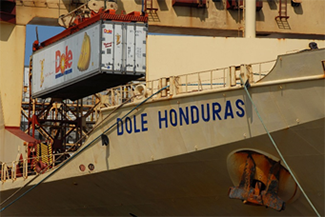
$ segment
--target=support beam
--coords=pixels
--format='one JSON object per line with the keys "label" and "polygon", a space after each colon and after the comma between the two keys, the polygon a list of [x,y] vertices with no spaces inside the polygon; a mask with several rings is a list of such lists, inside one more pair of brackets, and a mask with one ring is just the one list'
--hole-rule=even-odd
{"label": "support beam", "polygon": [[255,38],[256,36],[256,0],[245,0],[245,38]]}
{"label": "support beam", "polygon": [[0,79],[1,95],[4,118],[4,122],[5,126],[20,126],[20,111],[22,95],[23,80],[24,64],[25,40],[26,36],[26,26],[17,25],[5,23],[0,23],[0,45],[2,52],[0,52],[0,64],[1,68],[0,73]]}

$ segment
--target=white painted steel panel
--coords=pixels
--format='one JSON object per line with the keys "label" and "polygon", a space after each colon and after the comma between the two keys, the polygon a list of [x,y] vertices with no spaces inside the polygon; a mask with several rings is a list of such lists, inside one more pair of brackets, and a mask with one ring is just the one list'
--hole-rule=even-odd
{"label": "white painted steel panel", "polygon": [[121,71],[123,70],[122,65],[123,67],[123,39],[124,41],[123,33],[122,24],[114,24],[114,40],[113,44],[114,50],[114,65],[113,67],[114,71]]}
{"label": "white painted steel panel", "polygon": [[135,38],[136,42],[135,49],[135,57],[136,69],[134,69],[138,72],[143,72],[143,74],[146,70],[146,40],[147,30],[145,26],[143,25],[140,25],[136,26]]}
{"label": "white painted steel panel", "polygon": [[126,25],[126,30],[127,28],[126,35],[127,42],[126,55],[126,71],[129,72],[135,72],[135,24],[131,23]]}
{"label": "white painted steel panel", "polygon": [[145,24],[133,23],[110,23],[106,22],[103,24],[102,37],[102,61],[101,68],[103,71],[116,73],[121,74],[127,73],[130,74],[145,73],[146,69],[146,45],[147,29]]}
{"label": "white painted steel panel", "polygon": [[[100,50],[98,41],[99,39],[99,31],[100,25],[98,23],[80,31],[65,39],[41,49],[33,54],[33,74],[32,91],[33,95],[37,95],[52,89],[58,88],[61,86],[67,85],[88,76],[95,71],[98,71],[99,67],[99,63],[98,59]],[[89,37],[90,49],[89,63],[87,67],[82,67],[78,66],[78,62],[86,62],[81,60],[82,51],[83,46],[82,45],[86,37]]]}
{"label": "white painted steel panel", "polygon": [[113,68],[113,45],[114,37],[113,28],[113,24],[109,23],[111,24],[103,24],[102,27],[102,61],[102,70],[112,70]]}

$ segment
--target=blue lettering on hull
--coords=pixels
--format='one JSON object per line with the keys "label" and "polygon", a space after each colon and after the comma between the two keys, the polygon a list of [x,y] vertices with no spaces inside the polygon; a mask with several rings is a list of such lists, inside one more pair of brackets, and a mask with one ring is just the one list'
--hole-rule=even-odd
{"label": "blue lettering on hull", "polygon": [[125,131],[126,132],[129,134],[134,133],[144,132],[148,131],[148,130],[147,126],[148,122],[146,118],[147,117],[147,113],[143,113],[139,116],[134,115],[133,118],[128,117],[127,116],[123,122],[120,118],[117,118],[117,135],[123,135]]}
{"label": "blue lettering on hull", "polygon": [[[241,118],[245,116],[244,103],[242,99],[237,99],[234,104],[228,99],[223,106],[217,102],[202,104],[199,106],[194,105],[187,107],[180,107],[177,109],[172,109],[168,110],[158,111],[157,115],[158,125],[159,129],[165,129],[171,127],[173,127],[196,124],[200,122],[206,122],[224,120],[233,119],[237,117]],[[126,117],[124,121],[117,117],[117,134],[118,136],[122,135],[126,132],[128,134],[144,132],[149,131],[148,126],[147,113],[143,113],[139,115],[133,115],[133,117]]]}

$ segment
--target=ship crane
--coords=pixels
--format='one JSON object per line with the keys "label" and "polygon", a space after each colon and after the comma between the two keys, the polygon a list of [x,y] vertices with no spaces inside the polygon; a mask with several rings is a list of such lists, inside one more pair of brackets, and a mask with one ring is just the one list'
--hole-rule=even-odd
{"label": "ship crane", "polygon": [[[78,100],[74,102],[66,103],[61,99],[57,98],[51,99],[49,102],[41,101],[32,97],[32,81],[33,69],[31,56],[29,70],[29,94],[28,113],[22,113],[28,120],[28,127],[27,131],[35,138],[35,132],[38,131],[40,135],[44,138],[42,144],[40,141],[28,144],[28,156],[37,159],[29,162],[34,170],[38,173],[54,161],[49,158],[42,161],[36,157],[43,153],[50,156],[54,153],[61,153],[66,151],[65,144],[69,139],[75,130],[76,145],[81,145],[83,139],[83,135],[87,135],[87,125],[94,123],[93,121],[86,122],[85,119],[94,113],[100,101],[97,95],[92,96],[91,105],[83,105],[83,100]],[[106,6],[106,2],[91,0],[68,13],[60,16],[58,20],[59,24],[67,29],[77,25],[103,11]],[[41,48],[39,42],[37,33],[37,39],[33,44],[33,52]],[[112,9],[117,9],[117,4],[111,1],[108,7]],[[42,63],[42,67],[44,67],[44,63]],[[70,149],[76,147],[72,146]]]}
{"label": "ship crane", "polygon": [[68,28],[72,26],[77,25],[84,21],[85,19],[89,19],[90,18],[101,11],[101,10],[106,9],[104,10],[112,9],[116,11],[118,8],[117,3],[113,1],[107,2],[103,0],[101,1],[95,0],[91,0],[86,3],[83,4],[77,8],[66,14],[62,15],[58,18],[58,21],[59,25],[64,26],[62,27]]}
{"label": "ship crane", "polygon": [[[132,60],[122,61],[125,66],[121,67],[119,72],[120,61],[111,67],[98,69],[105,72],[96,76],[91,76],[95,69],[97,59],[93,50],[101,50],[95,45],[106,35],[110,36],[114,30],[114,42],[108,40],[109,45],[103,44],[106,52],[111,47],[116,50],[121,49],[136,52],[145,52],[144,43],[147,27],[134,25],[137,21],[146,23],[148,17],[139,12],[133,12],[129,14],[115,14],[118,5],[114,2],[96,1],[91,0],[72,11],[59,17],[58,22],[67,29],[61,33],[41,43],[37,39],[33,45],[33,53],[30,63],[30,78],[28,116],[28,131],[32,130],[32,136],[35,137],[35,129],[44,137],[43,141],[47,141],[47,145],[40,143],[30,145],[29,151],[30,157],[36,158],[42,153],[61,153],[77,150],[85,140],[97,118],[96,110],[101,106],[101,97],[97,93],[105,89],[107,85],[113,86],[144,76],[136,70],[144,72],[145,67],[141,65],[141,58],[145,58],[145,53],[138,58],[134,55]],[[144,35],[144,40],[136,41],[136,35],[131,44],[126,47],[127,36],[120,39],[125,33],[121,30],[115,32],[114,28],[128,28],[128,34]],[[57,88],[56,82],[69,73],[73,76],[78,76],[76,84],[71,84],[71,79],[66,86],[65,79],[61,79],[62,87]],[[38,173],[46,167],[39,158],[36,162],[32,161],[32,166]],[[93,37],[96,28],[101,28],[105,26],[102,37]],[[87,106],[82,98],[94,94],[91,98],[92,103]],[[81,34],[83,38],[81,49],[76,47],[76,42]],[[49,45],[57,46],[55,56],[51,56],[53,52],[46,47]],[[44,86],[52,86],[53,81],[56,85],[53,90]],[[51,71],[55,60],[55,74]],[[104,23],[113,20],[119,23]],[[60,49],[60,43],[64,45],[64,49]],[[74,62],[78,62],[78,66],[73,65]],[[131,70],[127,75],[125,70]],[[49,77],[52,73],[53,80]],[[38,55],[39,51],[43,54]],[[113,74],[109,75],[111,70]]]}

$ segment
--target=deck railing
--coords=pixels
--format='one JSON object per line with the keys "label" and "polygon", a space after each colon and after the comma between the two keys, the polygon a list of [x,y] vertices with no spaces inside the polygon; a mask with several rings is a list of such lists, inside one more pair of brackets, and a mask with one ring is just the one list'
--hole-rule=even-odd
{"label": "deck railing", "polygon": [[1,182],[3,183],[9,180],[15,181],[17,178],[21,178],[26,179],[31,175],[36,175],[37,173],[34,168],[35,164],[31,162],[36,162],[43,157],[49,157],[53,158],[51,165],[47,165],[47,169],[44,170],[46,171],[51,170],[55,168],[55,166],[59,164],[65,160],[60,156],[68,154],[70,155],[74,152],[68,153],[62,153],[50,155],[42,156],[15,161],[14,161],[10,163],[1,163],[0,166],[0,172]]}
{"label": "deck railing", "polygon": [[[247,65],[233,66],[197,72],[177,76],[173,76],[145,82],[139,82],[120,86],[109,89],[101,93],[101,99],[102,105],[109,107],[119,105],[127,101],[142,100],[152,95],[165,86],[169,85],[170,86],[152,97],[157,98],[169,97],[189,93],[206,91],[220,88],[229,88],[242,85],[241,81],[243,80],[252,83],[256,82],[266,76],[274,64],[275,60],[265,62],[249,64]],[[2,183],[9,179],[13,180],[13,181],[20,177],[27,179],[29,175],[35,175],[36,173],[33,163],[28,163],[41,158],[37,157],[35,158],[25,159],[21,161],[15,161],[9,164],[5,163],[0,164],[1,179]],[[56,162],[56,159],[63,154],[53,154],[53,163],[48,167],[51,169],[61,162]]]}
{"label": "deck railing", "polygon": [[[138,96],[131,101],[131,102],[138,99],[152,95],[163,87],[169,85],[169,88],[165,89],[152,98],[158,98],[183,94],[187,93],[211,90],[221,88],[238,86],[242,84],[240,78],[241,76],[245,82],[248,78],[250,83],[256,82],[266,76],[274,64],[275,60],[263,62],[244,65],[227,67],[197,72],[176,76],[167,77],[149,81],[129,84],[116,87],[107,90],[106,94],[102,95],[102,103],[109,107],[119,105],[133,97],[134,96]],[[139,86],[141,86],[142,91],[139,91]]]}

